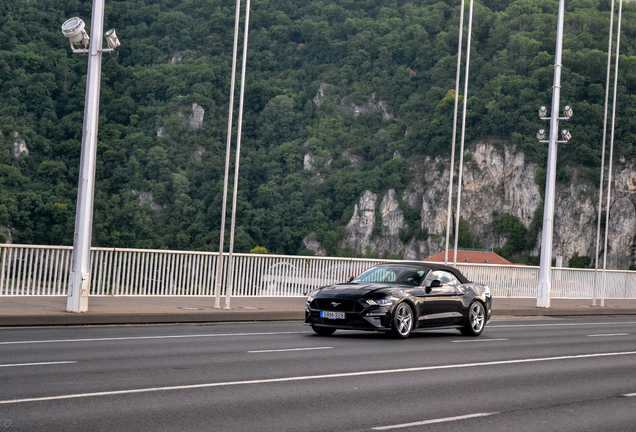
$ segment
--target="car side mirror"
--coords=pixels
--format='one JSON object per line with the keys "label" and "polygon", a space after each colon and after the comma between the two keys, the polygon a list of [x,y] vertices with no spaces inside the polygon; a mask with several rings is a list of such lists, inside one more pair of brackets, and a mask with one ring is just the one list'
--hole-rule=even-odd
{"label": "car side mirror", "polygon": [[352,282],[355,278],[354,276],[350,276],[347,280],[347,284],[348,283]]}
{"label": "car side mirror", "polygon": [[441,281],[436,279],[435,281],[434,279],[430,285],[430,288],[437,288],[442,287],[442,285]]}

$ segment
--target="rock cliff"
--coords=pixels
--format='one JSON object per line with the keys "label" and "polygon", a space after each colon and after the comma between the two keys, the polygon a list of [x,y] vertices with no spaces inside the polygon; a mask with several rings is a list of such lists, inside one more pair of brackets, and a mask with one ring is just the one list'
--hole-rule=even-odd
{"label": "rock cliff", "polygon": [[[406,190],[399,195],[392,189],[381,195],[366,191],[355,206],[353,215],[346,228],[346,237],[340,245],[353,250],[358,256],[373,251],[385,256],[400,256],[405,259],[420,260],[444,250],[450,164],[448,159],[427,157],[419,160],[411,160],[410,167],[414,179]],[[492,223],[500,216],[514,215],[528,228],[536,217],[542,226],[543,214],[541,210],[543,185],[538,185],[536,181],[538,166],[527,161],[523,153],[515,146],[480,142],[466,151],[462,184],[461,215],[466,221],[470,232],[485,249],[504,246],[507,240],[506,236],[496,232]],[[575,180],[568,186],[558,185],[555,206],[553,256],[563,256],[565,266],[574,255],[595,257],[598,202],[598,188],[591,182],[579,182]],[[626,269],[636,261],[636,167],[623,162],[614,166],[608,241],[608,268]],[[409,226],[402,209],[404,205],[411,206],[419,215],[418,226]],[[429,234],[425,239],[401,236],[399,231],[418,228]],[[536,246],[531,254],[538,255],[541,243],[541,231],[539,231]],[[456,163],[454,194],[456,189],[458,167]],[[600,262],[602,266],[603,241],[601,240]]]}

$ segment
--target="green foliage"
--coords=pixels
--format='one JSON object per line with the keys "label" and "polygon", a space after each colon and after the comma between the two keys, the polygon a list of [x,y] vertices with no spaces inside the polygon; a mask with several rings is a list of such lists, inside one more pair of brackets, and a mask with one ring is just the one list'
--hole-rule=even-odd
{"label": "green foliage", "polygon": [[515,216],[509,214],[499,218],[494,221],[494,227],[496,234],[505,235],[507,239],[505,245],[501,248],[495,248],[495,252],[505,258],[509,259],[529,249],[528,236],[528,231],[522,222]]}
{"label": "green foliage", "polygon": [[377,237],[381,235],[383,231],[383,216],[381,212],[376,212],[376,219],[373,227],[371,236],[373,237]]}
{"label": "green foliage", "polygon": [[576,253],[570,258],[570,267],[573,268],[586,268],[590,265],[591,261],[592,261],[590,257],[586,256],[579,256],[578,252],[574,252]]}
{"label": "green foliage", "polygon": [[255,246],[250,252],[250,254],[267,254],[268,252],[266,248],[259,246]]}
{"label": "green foliage", "polygon": [[477,240],[474,234],[471,232],[469,223],[462,217],[460,216],[458,232],[458,248],[471,249],[480,248],[481,246]]}
{"label": "green foliage", "polygon": [[[313,231],[330,254],[352,254],[341,248],[344,228],[353,214],[353,206],[367,189],[380,194],[393,187],[400,195],[414,178],[409,162],[412,156],[448,156],[452,131],[459,3],[433,0],[386,2],[305,0],[298,2],[257,2],[252,6],[236,219],[235,250],[244,253],[261,244],[273,253],[295,254],[302,250],[302,239]],[[93,238],[95,246],[216,250],[219,243],[235,4],[226,0],[187,1],[155,0],[150,1],[108,0],[104,25],[116,28],[122,44],[118,54],[103,56]],[[51,0],[7,0],[0,3],[0,222],[16,230],[19,243],[72,244],[87,64],[85,55],[72,54],[58,27],[69,16],[81,15],[90,27],[90,2]],[[551,100],[557,3],[545,0],[486,0],[475,5],[474,48],[466,125],[467,143],[482,139],[511,140],[523,150],[527,160],[540,165],[536,181],[544,191],[547,149],[532,138],[541,125],[535,110]],[[579,171],[578,181],[594,180],[601,156],[608,4],[597,0],[572,0],[567,5],[561,99],[574,107],[575,116],[568,125],[574,139],[558,148],[558,181],[567,185]],[[636,12],[636,4],[624,4],[626,42],[622,46],[615,151],[628,159],[636,158],[636,46],[629,22]],[[400,236],[405,241],[428,238],[418,216],[404,207],[406,227]],[[194,102],[206,111],[201,129],[192,129],[189,120]],[[474,247],[476,242],[465,220],[460,225],[461,247]],[[510,246],[516,255],[530,249],[535,223],[527,231],[525,249],[516,241]],[[14,133],[26,142],[30,154],[13,155]],[[313,156],[313,170],[304,170],[305,155]],[[377,218],[374,235],[382,232],[382,219]],[[439,160],[435,168],[443,171],[445,164]]]}

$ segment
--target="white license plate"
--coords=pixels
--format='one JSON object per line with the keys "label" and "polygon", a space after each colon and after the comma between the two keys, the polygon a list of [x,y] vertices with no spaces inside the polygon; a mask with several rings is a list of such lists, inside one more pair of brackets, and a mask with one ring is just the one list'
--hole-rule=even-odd
{"label": "white license plate", "polygon": [[321,311],[319,315],[323,318],[332,319],[345,319],[345,313],[343,312],[325,311]]}

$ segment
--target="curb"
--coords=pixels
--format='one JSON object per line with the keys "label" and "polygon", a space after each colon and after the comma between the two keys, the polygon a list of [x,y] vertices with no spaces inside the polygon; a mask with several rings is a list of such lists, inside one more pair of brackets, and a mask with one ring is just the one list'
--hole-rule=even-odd
{"label": "curb", "polygon": [[298,321],[304,319],[304,311],[260,311],[256,312],[248,312],[234,313],[230,312],[166,314],[156,313],[142,314],[75,314],[69,313],[57,315],[27,316],[0,316],[0,327],[29,326],[55,326],[133,324],[152,324],[224,322],[239,322],[250,321],[254,322],[281,321]]}

